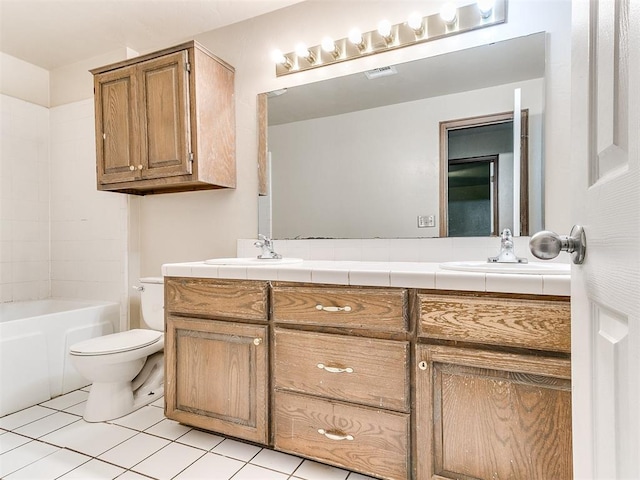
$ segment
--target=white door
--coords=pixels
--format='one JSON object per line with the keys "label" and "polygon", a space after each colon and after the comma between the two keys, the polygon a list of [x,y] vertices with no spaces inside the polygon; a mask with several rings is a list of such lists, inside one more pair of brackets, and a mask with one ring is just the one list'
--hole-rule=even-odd
{"label": "white door", "polygon": [[572,353],[574,472],[576,479],[640,479],[640,140],[640,0],[574,0],[572,28],[572,170],[575,176],[575,186],[571,191],[575,223],[584,226],[587,239],[587,250],[584,264],[572,268]]}

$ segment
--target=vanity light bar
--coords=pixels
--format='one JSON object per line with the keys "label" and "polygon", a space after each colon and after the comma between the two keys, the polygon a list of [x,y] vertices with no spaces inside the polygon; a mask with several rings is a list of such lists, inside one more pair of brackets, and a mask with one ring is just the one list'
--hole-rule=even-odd
{"label": "vanity light bar", "polygon": [[385,21],[380,22],[378,29],[362,33],[355,30],[349,33],[348,37],[335,40],[332,49],[329,43],[332,39],[324,38],[322,44],[307,48],[299,45],[296,51],[284,54],[278,51],[273,57],[276,64],[276,77],[282,76],[379,53],[422,43],[458,34],[507,22],[507,0],[495,0],[493,6],[489,6],[492,0],[481,0],[461,7],[449,6],[455,13],[453,20],[445,21],[439,12],[422,18],[422,23],[418,14],[412,13],[407,22],[391,25]]}

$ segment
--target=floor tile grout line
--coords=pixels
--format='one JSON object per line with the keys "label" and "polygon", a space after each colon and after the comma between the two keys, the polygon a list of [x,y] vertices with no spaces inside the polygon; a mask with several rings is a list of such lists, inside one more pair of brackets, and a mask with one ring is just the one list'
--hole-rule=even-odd
{"label": "floor tile grout line", "polygon": [[[58,450],[53,451],[50,453],[36,459],[17,469],[7,473],[4,474],[7,475],[11,475],[45,458],[56,453],[62,449],[58,447],[57,446]],[[32,441],[38,442],[40,441],[36,439],[32,439]],[[39,442],[42,443],[47,443],[45,442]],[[22,446],[26,445],[27,444],[23,444]],[[30,443],[32,442],[28,442],[26,443]]]}
{"label": "floor tile grout line", "polygon": [[[28,435],[24,434],[22,434],[22,435],[32,439],[35,440],[39,440],[39,442],[41,438],[65,428],[82,420],[83,419],[79,418],[67,424],[62,426],[43,434],[38,437],[32,437]],[[63,448],[63,447],[44,441],[41,442],[49,444]],[[12,433],[15,433],[20,434],[20,433],[15,431]],[[23,427],[19,427],[17,428],[21,428]],[[47,417],[42,417],[45,418]],[[33,423],[35,422],[30,422]]]}
{"label": "floor tile grout line", "polygon": [[[89,459],[81,464],[79,465],[78,465],[70,470],[57,477],[55,477],[55,480],[56,480],[68,474],[74,470],[75,470],[88,463],[92,460],[94,459],[94,457],[84,454],[83,453],[84,456],[89,457]],[[72,451],[74,451],[69,449],[63,448],[65,450]]]}
{"label": "floor tile grout line", "polygon": [[[8,453],[28,443],[37,442],[56,448],[52,453],[40,458],[36,462],[48,456],[61,450],[67,450],[88,457],[89,459],[63,475],[67,474],[92,460],[94,460],[108,464],[124,470],[116,478],[130,472],[156,480],[154,477],[132,470],[138,465],[173,443],[195,449],[201,452],[200,456],[177,473],[174,478],[203,458],[208,453],[244,463],[240,469],[230,477],[230,480],[234,478],[249,465],[265,469],[283,475],[287,475],[287,480],[297,480],[302,477],[296,477],[296,473],[307,459],[293,455],[300,461],[292,473],[283,472],[276,469],[253,463],[256,457],[264,450],[278,451],[271,448],[239,440],[216,433],[181,424],[190,429],[175,438],[167,438],[147,431],[165,420],[172,420],[165,417],[142,430],[142,429],[130,426],[118,424],[111,421],[98,422],[127,429],[136,433],[132,436],[112,446],[98,455],[102,455],[140,434],[144,433],[158,439],[170,442],[163,447],[140,460],[131,467],[126,467],[69,447],[57,445],[40,439],[43,437],[83,420],[80,414],[65,411],[87,401],[86,399],[63,408],[65,409],[42,405],[52,400],[46,401],[7,415],[8,416],[37,406],[51,410],[51,413],[44,416],[11,429],[4,427],[0,428],[0,432],[9,433],[20,436],[29,440],[24,444],[13,448],[3,453]],[[78,419],[35,438],[15,431],[16,430],[55,414],[56,412],[63,413],[77,417]],[[226,440],[235,441],[260,448],[251,458],[245,460],[213,451],[215,448],[222,444]],[[197,431],[223,439],[208,449],[179,441],[193,431]],[[144,407],[164,408],[157,405],[148,404]],[[348,471],[345,480],[350,479],[352,472]],[[35,463],[31,462],[16,471]],[[76,391],[89,392],[82,388]]]}
{"label": "floor tile grout line", "polygon": [[49,414],[23,424],[13,429],[7,429],[4,427],[2,428],[8,431],[14,431],[14,430],[30,424],[43,419],[52,415],[59,412],[56,410],[48,407],[44,407],[40,404],[36,404],[17,411],[6,415],[0,418],[0,422],[4,418],[5,418],[10,416],[21,412],[37,406],[43,408],[53,411]]}
{"label": "floor tile grout line", "polygon": [[[181,470],[175,475],[170,478],[174,479],[183,472],[195,463],[204,457],[208,452],[205,451],[195,460]],[[174,443],[176,442],[171,442]]]}

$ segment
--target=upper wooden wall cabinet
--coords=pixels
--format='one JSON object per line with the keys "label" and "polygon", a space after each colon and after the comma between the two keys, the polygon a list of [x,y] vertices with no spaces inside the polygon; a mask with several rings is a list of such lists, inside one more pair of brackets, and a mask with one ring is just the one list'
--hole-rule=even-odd
{"label": "upper wooden wall cabinet", "polygon": [[147,194],[221,188],[236,188],[235,139],[234,68],[214,56],[194,40],[165,50],[91,70],[94,77],[97,166],[97,188],[103,190],[143,195]]}

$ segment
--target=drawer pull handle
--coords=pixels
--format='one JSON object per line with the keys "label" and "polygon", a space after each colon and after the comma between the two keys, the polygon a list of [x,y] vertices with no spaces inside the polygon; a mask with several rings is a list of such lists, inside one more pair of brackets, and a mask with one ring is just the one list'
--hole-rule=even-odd
{"label": "drawer pull handle", "polygon": [[334,306],[324,306],[320,304],[319,304],[315,306],[317,310],[329,312],[338,312],[342,311],[347,312],[349,312],[353,309],[349,306],[340,307]]}
{"label": "drawer pull handle", "polygon": [[351,435],[340,432],[327,431],[323,429],[318,429],[318,433],[325,436],[328,439],[336,441],[347,440],[351,441],[355,438]]}
{"label": "drawer pull handle", "polygon": [[352,373],[354,372],[353,368],[349,367],[345,368],[333,367],[327,366],[321,363],[320,362],[317,366],[317,367],[326,371],[330,373]]}

